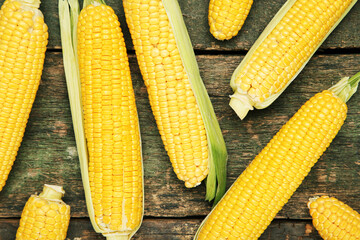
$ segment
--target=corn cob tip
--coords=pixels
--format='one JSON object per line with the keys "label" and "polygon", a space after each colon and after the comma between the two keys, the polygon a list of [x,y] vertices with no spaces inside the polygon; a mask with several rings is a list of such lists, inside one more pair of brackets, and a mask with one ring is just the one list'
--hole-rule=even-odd
{"label": "corn cob tip", "polygon": [[233,95],[229,96],[231,97],[230,103],[229,104],[240,118],[242,121],[250,110],[253,110],[253,105],[251,102],[251,100],[247,95],[241,94],[240,93],[236,91]]}
{"label": "corn cob tip", "polygon": [[309,200],[307,204],[307,206],[310,210],[311,207],[309,206],[319,198],[319,196],[317,196],[309,198]]}
{"label": "corn cob tip", "polygon": [[353,209],[348,205],[341,201],[333,197],[325,196],[310,199],[310,200],[308,205],[310,209],[310,214],[312,218],[313,224],[315,228],[323,239],[359,239],[360,233],[360,214]]}
{"label": "corn cob tip", "polygon": [[62,186],[52,185],[44,184],[44,187],[42,193],[39,194],[39,197],[41,197],[45,199],[52,200],[62,200],[60,199],[64,196],[65,192]]}

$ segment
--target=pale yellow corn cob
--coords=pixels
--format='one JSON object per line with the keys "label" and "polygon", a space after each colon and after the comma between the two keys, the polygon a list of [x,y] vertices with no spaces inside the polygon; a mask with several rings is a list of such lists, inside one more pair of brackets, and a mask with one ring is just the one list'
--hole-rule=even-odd
{"label": "pale yellow corn cob", "polygon": [[333,197],[322,196],[313,198],[308,202],[308,206],[310,210],[310,214],[313,219],[313,224],[318,231],[321,237],[325,240],[355,240],[360,239],[360,214],[344,203]]}
{"label": "pale yellow corn cob", "polygon": [[260,109],[265,108],[271,104],[286,88],[302,69],[316,50],[357,1],[353,0],[289,0],[278,13],[270,23],[248,53],[245,58],[234,72],[230,84],[233,89],[234,93],[231,97],[230,105],[241,119],[245,117],[248,111],[253,109],[253,107]]}
{"label": "pale yellow corn cob", "polygon": [[143,210],[143,198],[142,165],[140,136],[137,113],[126,48],[118,19],[112,8],[103,4],[95,2],[85,7],[79,15],[78,30],[78,54],[85,125],[85,132],[89,155],[89,168],[88,166],[92,206],[94,211],[96,223],[104,235],[110,238],[116,235],[125,235],[130,234],[141,225]]}
{"label": "pale yellow corn cob", "polygon": [[205,240],[238,239],[247,240],[258,239],[262,233],[300,185],[311,169],[329,145],[340,129],[346,117],[347,109],[346,102],[356,90],[360,79],[360,72],[351,79],[345,78],[328,90],[318,93],[304,104],[301,108],[280,130],[239,177],[221,200],[207,217],[201,225],[194,239]]}
{"label": "pale yellow corn cob", "polygon": [[0,12],[0,160],[0,192],[5,184],[21,143],[29,116],[41,78],[48,36],[47,28],[42,13],[38,9],[41,2],[37,0],[6,0],[2,6]]}
{"label": "pale yellow corn cob", "polygon": [[211,34],[218,40],[228,40],[237,35],[244,23],[248,15],[254,0],[210,0],[209,7],[208,20]]}
{"label": "pale yellow corn cob", "polygon": [[70,207],[61,200],[65,192],[62,187],[53,185],[45,185],[42,193],[38,195],[32,195],[27,202],[23,210],[19,226],[16,235],[16,240],[65,240],[70,218]]}

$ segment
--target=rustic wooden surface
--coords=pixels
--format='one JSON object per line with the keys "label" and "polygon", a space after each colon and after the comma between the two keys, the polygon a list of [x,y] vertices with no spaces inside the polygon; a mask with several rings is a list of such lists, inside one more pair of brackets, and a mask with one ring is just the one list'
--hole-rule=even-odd
{"label": "rustic wooden surface", "polygon": [[[182,0],[180,2],[193,44],[196,50],[200,71],[212,101],[222,129],[229,153],[227,186],[231,185],[238,176],[281,127],[299,108],[305,101],[317,92],[328,88],[342,77],[353,75],[360,70],[360,7],[358,3],[328,39],[299,76],[282,95],[278,100],[265,110],[253,111],[241,122],[228,105],[229,97],[232,91],[228,83],[232,73],[246,52],[285,0],[256,0],[243,29],[237,37],[227,42],[216,41],[208,32],[206,14],[208,1]],[[30,195],[40,191],[44,183],[63,185],[66,191],[64,199],[72,207],[72,217],[68,235],[69,239],[85,240],[105,239],[93,231],[87,216],[72,125],[61,54],[57,8],[57,1],[43,0],[41,7],[49,27],[50,37],[42,79],[21,147],[5,188],[0,194],[0,240],[9,240],[14,238],[23,206]],[[145,212],[144,223],[134,239],[191,239],[201,221],[211,209],[211,205],[204,201],[205,189],[204,184],[194,189],[186,189],[174,174],[158,133],[132,47],[119,1],[108,1],[109,5],[114,7],[120,18],[129,50],[130,63],[142,133],[145,174]],[[313,195],[328,194],[346,202],[356,210],[360,211],[360,110],[360,93],[356,93],[348,103],[348,117],[343,127],[329,148],[314,167],[303,183],[260,239],[321,239],[312,226],[306,205],[307,199]]]}

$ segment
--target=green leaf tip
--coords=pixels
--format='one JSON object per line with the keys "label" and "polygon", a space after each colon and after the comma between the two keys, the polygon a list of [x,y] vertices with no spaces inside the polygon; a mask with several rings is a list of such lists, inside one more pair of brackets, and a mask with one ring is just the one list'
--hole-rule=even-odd
{"label": "green leaf tip", "polygon": [[193,49],[190,38],[188,34],[186,26],[184,22],[180,7],[177,0],[162,0],[165,9],[169,19],[176,41],[177,46],[179,50],[181,59],[187,74],[199,108],[206,130],[209,153],[209,173],[206,182],[206,194],[205,199],[209,201],[214,200],[215,203],[219,201],[225,192],[226,186],[226,175],[227,153],[225,142],[210,99],[204,84],[201,78],[198,66]]}
{"label": "green leaf tip", "polygon": [[359,72],[350,78],[348,77],[342,78],[340,81],[330,88],[328,89],[333,92],[346,103],[353,95],[357,90],[360,80],[360,72]]}

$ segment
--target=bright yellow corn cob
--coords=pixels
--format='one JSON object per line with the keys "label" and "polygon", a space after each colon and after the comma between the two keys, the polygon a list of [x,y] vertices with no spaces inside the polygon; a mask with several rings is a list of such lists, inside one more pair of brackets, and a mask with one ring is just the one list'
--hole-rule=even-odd
{"label": "bright yellow corn cob", "polygon": [[21,143],[29,116],[41,78],[48,36],[47,26],[44,22],[43,16],[39,9],[40,0],[6,0],[0,10],[0,160],[0,192],[5,184]]}
{"label": "bright yellow corn cob", "polygon": [[335,198],[326,196],[319,197],[311,198],[308,204],[310,210],[310,214],[313,219],[313,224],[318,231],[321,237],[327,240],[353,240],[360,239],[360,214],[347,205]]}
{"label": "bright yellow corn cob", "polygon": [[[77,31],[77,38],[73,39],[73,47],[77,43],[77,48],[82,101],[84,116],[84,126],[77,125],[81,116],[73,121],[78,130],[84,128],[89,158],[82,157],[81,161],[84,187],[87,198],[88,211],[95,230],[101,233],[109,239],[130,239],[141,225],[143,213],[143,178],[141,144],[138,118],[125,43],[118,19],[112,8],[108,6],[102,1],[85,1],[83,9],[78,18]],[[80,135],[78,142],[78,146],[81,152],[83,140]],[[69,1],[71,7],[78,5],[77,1]],[[74,105],[78,104],[80,98],[72,100]],[[65,19],[60,13],[60,20]],[[64,39],[69,36],[69,31],[67,36],[63,35]],[[77,18],[74,12],[73,19]],[[77,112],[74,107],[73,113]],[[63,0],[60,5],[64,4]]]}
{"label": "bright yellow corn cob", "polygon": [[136,0],[124,0],[123,4],[127,21],[133,41],[140,68],[149,96],[150,103],[164,144],[178,178],[185,182],[185,186],[190,188],[199,185],[204,178],[209,174],[207,185],[207,199],[212,199],[215,194],[217,180],[221,189],[218,195],[222,195],[225,190],[226,171],[225,170],[227,157],[225,144],[214,112],[206,90],[202,82],[191,44],[182,16],[180,9],[176,0],[145,0],[140,2]]}
{"label": "bright yellow corn cob", "polygon": [[233,89],[234,93],[231,97],[230,105],[242,120],[253,107],[260,109],[265,108],[271,104],[285,89],[299,73],[320,45],[350,10],[357,0],[289,0],[282,8],[270,23],[245,57],[232,76],[230,85]]}
{"label": "bright yellow corn cob", "polygon": [[69,206],[61,200],[65,192],[62,187],[58,186],[45,184],[42,193],[38,195],[32,195],[27,202],[22,213],[19,227],[17,231],[16,238],[18,240],[65,240],[70,218],[70,206]]}
{"label": "bright yellow corn cob", "polygon": [[244,23],[248,15],[254,0],[210,0],[209,7],[208,20],[211,34],[218,40],[228,40],[237,35]]}
{"label": "bright yellow corn cob", "polygon": [[143,199],[141,149],[138,119],[128,60],[124,40],[117,17],[111,7],[104,5],[91,4],[82,10],[79,16],[78,31],[78,54],[82,92],[86,136],[89,154],[89,177],[96,222],[100,226],[111,231],[129,231],[139,226],[142,218],[142,205]]}
{"label": "bright yellow corn cob", "polygon": [[229,190],[204,221],[194,239],[218,240],[223,239],[238,239],[249,240],[258,238],[296,190],[316,162],[329,145],[341,127],[346,117],[347,107],[345,103],[356,90],[360,77],[360,73],[351,79],[345,78],[332,88],[317,94],[305,103],[301,108],[280,130],[239,177]]}

